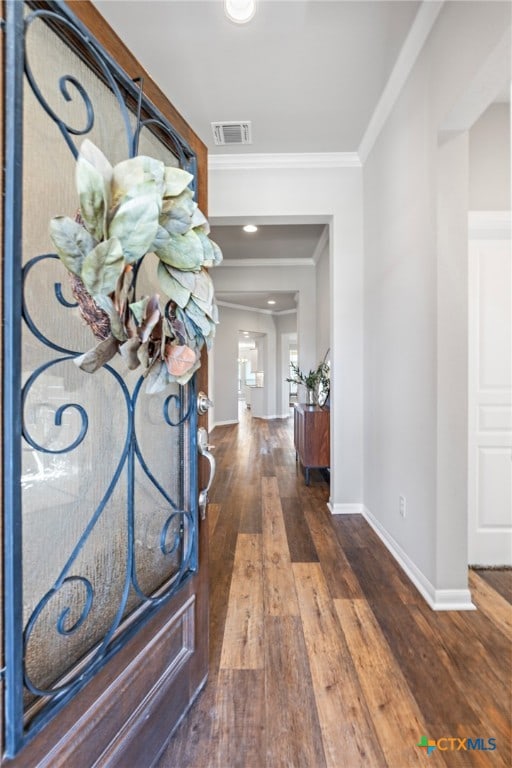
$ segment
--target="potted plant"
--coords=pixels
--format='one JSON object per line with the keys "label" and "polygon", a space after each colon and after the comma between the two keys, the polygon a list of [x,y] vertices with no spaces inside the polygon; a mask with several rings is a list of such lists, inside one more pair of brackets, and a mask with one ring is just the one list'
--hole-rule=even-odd
{"label": "potted plant", "polygon": [[[329,378],[330,366],[325,362],[321,362],[316,369],[310,371],[306,374],[299,369],[294,363],[290,363],[293,375],[285,380],[288,382],[299,384],[305,387],[306,391],[306,402],[310,405],[318,404],[318,397],[320,393],[324,394],[329,392],[330,379]],[[327,397],[323,397],[324,403]]]}

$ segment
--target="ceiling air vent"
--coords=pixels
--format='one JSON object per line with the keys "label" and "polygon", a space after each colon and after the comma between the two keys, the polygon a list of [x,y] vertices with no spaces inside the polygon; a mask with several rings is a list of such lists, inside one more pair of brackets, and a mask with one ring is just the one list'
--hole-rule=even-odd
{"label": "ceiling air vent", "polygon": [[216,146],[252,144],[251,127],[251,121],[230,121],[228,122],[212,122],[212,126],[214,138],[214,142]]}

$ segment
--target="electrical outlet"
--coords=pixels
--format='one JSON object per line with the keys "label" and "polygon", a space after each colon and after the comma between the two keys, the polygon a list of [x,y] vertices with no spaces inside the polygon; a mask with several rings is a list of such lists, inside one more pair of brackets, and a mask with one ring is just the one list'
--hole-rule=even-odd
{"label": "electrical outlet", "polygon": [[404,519],[406,516],[406,500],[404,496],[400,495],[399,498],[399,510],[400,514]]}

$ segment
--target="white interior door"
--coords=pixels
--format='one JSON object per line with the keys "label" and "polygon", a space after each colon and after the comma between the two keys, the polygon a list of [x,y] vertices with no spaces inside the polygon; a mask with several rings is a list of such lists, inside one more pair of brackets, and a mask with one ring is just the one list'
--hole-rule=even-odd
{"label": "white interior door", "polygon": [[469,470],[468,505],[469,519],[469,563],[476,565],[512,565],[512,279],[510,227],[510,214],[470,214],[469,271]]}

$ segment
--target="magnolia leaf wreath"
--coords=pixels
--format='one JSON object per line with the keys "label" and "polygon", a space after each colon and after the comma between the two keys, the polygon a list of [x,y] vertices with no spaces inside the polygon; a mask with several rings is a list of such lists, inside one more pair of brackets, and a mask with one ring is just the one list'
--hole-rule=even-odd
{"label": "magnolia leaf wreath", "polygon": [[[79,197],[79,212],[74,220],[63,216],[54,217],[50,223],[50,235],[57,253],[70,275],[71,288],[82,315],[99,341],[94,348],[74,360],[83,371],[93,373],[119,352],[130,370],[142,366],[142,376],[147,377],[146,390],[150,394],[164,389],[169,382],[186,383],[200,366],[200,353],[204,343],[210,350],[218,321],[213,285],[207,269],[222,262],[222,251],[208,236],[210,230],[207,220],[194,201],[190,185],[193,175],[147,156],[136,156],[112,167],[101,151],[86,139],[81,146],[76,167],[76,184]],[[158,294],[134,300],[134,267],[149,252],[159,257],[157,273],[161,291],[168,298],[163,308]]]}

